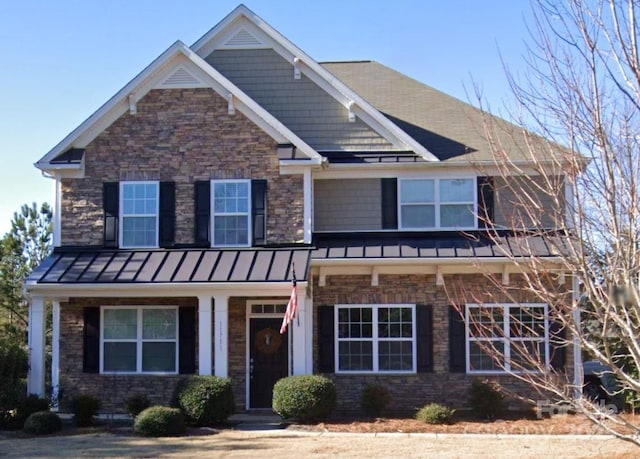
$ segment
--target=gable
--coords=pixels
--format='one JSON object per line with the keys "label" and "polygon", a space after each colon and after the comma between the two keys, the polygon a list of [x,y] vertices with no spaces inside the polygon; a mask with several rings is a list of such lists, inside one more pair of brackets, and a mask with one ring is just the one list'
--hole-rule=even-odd
{"label": "gable", "polygon": [[[207,87],[212,89],[227,100],[229,114],[233,115],[236,109],[245,115],[278,143],[286,143],[294,145],[302,154],[316,163],[320,163],[321,157],[317,152],[258,104],[181,42],[176,42],[77,128],[73,131],[36,163],[36,167],[49,171],[60,170],[59,166],[55,165],[55,159],[72,148],[82,149],[126,112],[135,115],[138,101],[154,88],[194,88]],[[68,164],[63,165],[68,169]]]}
{"label": "gable", "polygon": [[395,146],[365,123],[359,117],[350,122],[348,110],[333,97],[303,74],[298,80],[294,76],[294,66],[272,49],[223,49],[212,52],[205,60],[317,151],[379,151],[398,150]]}

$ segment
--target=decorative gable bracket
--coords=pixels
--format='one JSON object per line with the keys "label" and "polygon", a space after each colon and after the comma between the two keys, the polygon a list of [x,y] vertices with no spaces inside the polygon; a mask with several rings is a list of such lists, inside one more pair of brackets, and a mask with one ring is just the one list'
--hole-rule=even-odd
{"label": "decorative gable bracket", "polygon": [[301,79],[301,74],[300,65],[299,65],[301,61],[299,57],[295,57],[293,60],[294,75],[294,79],[298,80]]}
{"label": "decorative gable bracket", "polygon": [[129,110],[129,114],[133,115],[137,114],[137,100],[134,93],[130,93],[128,96]]}
{"label": "decorative gable bracket", "polygon": [[351,101],[347,103],[348,115],[348,120],[351,124],[352,123],[356,121],[356,116],[354,112],[355,101]]}
{"label": "decorative gable bracket", "polygon": [[234,101],[234,97],[232,93],[229,93],[227,98],[228,102],[228,114],[231,115],[235,115],[235,108]]}

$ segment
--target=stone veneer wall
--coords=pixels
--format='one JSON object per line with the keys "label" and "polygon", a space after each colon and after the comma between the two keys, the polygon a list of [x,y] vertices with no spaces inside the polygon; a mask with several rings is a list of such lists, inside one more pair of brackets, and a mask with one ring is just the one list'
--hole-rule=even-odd
{"label": "stone veneer wall", "polygon": [[[77,394],[90,394],[96,396],[102,401],[102,412],[124,412],[123,400],[131,394],[146,394],[153,404],[169,405],[176,384],[185,375],[105,375],[83,372],[83,308],[113,305],[160,305],[197,306],[197,298],[70,298],[68,303],[61,303],[60,338],[60,381],[63,411],[68,403]],[[196,342],[196,362],[198,356]]]}
{"label": "stone veneer wall", "polygon": [[[511,275],[509,293],[513,299],[509,299],[506,293],[490,289],[488,280],[481,274],[471,275],[445,276],[446,288],[435,284],[435,275],[379,275],[379,286],[372,287],[370,276],[327,276],[325,287],[319,287],[315,278],[313,287],[314,309],[314,372],[318,374],[318,307],[324,305],[347,304],[397,304],[404,303],[433,305],[433,372],[404,375],[347,375],[331,374],[327,375],[336,382],[338,394],[338,409],[344,412],[360,410],[360,401],[363,388],[368,384],[373,383],[384,385],[390,390],[392,398],[391,409],[400,412],[408,412],[432,402],[447,404],[459,408],[465,407],[468,388],[473,379],[480,376],[461,373],[449,373],[449,337],[448,332],[449,306],[453,304],[460,305],[473,302],[510,303],[515,299],[524,302],[538,302],[519,287],[521,283],[517,275]],[[507,390],[532,400],[542,399],[531,386],[508,375],[492,376],[488,379],[496,380]],[[567,349],[565,370],[571,381],[573,373],[572,349]],[[511,408],[520,408],[524,404],[513,398]]]}
{"label": "stone veneer wall", "polygon": [[85,177],[81,179],[62,179],[62,245],[102,245],[103,230],[103,181],[142,180],[174,181],[176,185],[176,243],[194,243],[194,181],[213,179],[268,179],[267,243],[303,242],[303,181],[301,175],[280,175],[275,141],[238,111],[233,115],[228,115],[228,102],[212,90],[199,88],[152,90],[137,103],[138,114],[125,113],[87,146],[85,153]]}

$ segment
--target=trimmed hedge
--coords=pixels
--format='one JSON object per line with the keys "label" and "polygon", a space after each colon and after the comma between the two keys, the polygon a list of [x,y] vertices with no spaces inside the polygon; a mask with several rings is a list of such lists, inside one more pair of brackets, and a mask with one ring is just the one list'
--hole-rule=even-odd
{"label": "trimmed hedge", "polygon": [[139,414],[145,409],[150,407],[151,403],[147,396],[143,394],[135,394],[126,398],[124,402],[125,408],[130,415],[135,418]]}
{"label": "trimmed hedge", "polygon": [[337,400],[336,387],[333,381],[325,377],[317,375],[299,375],[281,379],[275,385],[273,391],[273,410],[285,419],[294,419],[304,422],[316,421],[328,417],[336,407]]}
{"label": "trimmed hedge", "polygon": [[29,415],[24,424],[23,430],[28,433],[39,435],[48,434],[60,431],[62,427],[62,423],[60,417],[55,413],[48,411],[39,411]]}
{"label": "trimmed hedge", "polygon": [[99,411],[101,404],[99,399],[91,395],[82,394],[75,397],[71,402],[71,407],[74,414],[74,421],[78,427],[83,427],[92,426],[94,422],[94,417]]}
{"label": "trimmed hedge", "polygon": [[443,405],[436,403],[432,403],[423,407],[416,413],[415,418],[420,421],[430,424],[451,424],[455,410]]}
{"label": "trimmed hedge", "polygon": [[25,398],[26,390],[26,380],[28,369],[28,355],[25,347],[6,338],[0,337],[0,429],[20,429],[29,413],[20,419],[16,417],[17,411]]}
{"label": "trimmed hedge", "polygon": [[505,396],[500,390],[500,386],[496,383],[488,380],[480,380],[476,379],[472,383],[468,391],[468,401],[474,414],[485,419],[492,420],[501,415],[506,409],[506,404],[504,400]]}
{"label": "trimmed hedge", "polygon": [[182,380],[177,386],[174,399],[176,407],[180,409],[190,424],[198,426],[209,426],[223,421],[233,414],[235,409],[235,404],[230,379],[213,376],[192,376]]}
{"label": "trimmed hedge", "polygon": [[387,408],[391,400],[390,390],[384,386],[376,384],[368,384],[363,390],[361,400],[361,407],[365,414],[366,415],[372,417],[379,417]]}
{"label": "trimmed hedge", "polygon": [[135,420],[133,429],[135,434],[150,437],[177,436],[185,434],[186,430],[185,418],[179,409],[162,406],[152,406],[141,411],[138,415]]}

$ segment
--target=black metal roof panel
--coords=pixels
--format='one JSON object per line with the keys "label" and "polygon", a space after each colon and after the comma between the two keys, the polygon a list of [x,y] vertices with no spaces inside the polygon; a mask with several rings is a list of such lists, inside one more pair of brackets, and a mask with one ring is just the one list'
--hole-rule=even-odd
{"label": "black metal roof panel", "polygon": [[350,234],[346,233],[316,234],[314,242],[316,248],[312,253],[312,259],[401,258],[485,258],[512,256],[526,256],[549,257],[557,255],[563,248],[567,240],[567,236],[532,234],[515,234],[507,232],[497,235],[479,231],[474,232],[444,233],[366,233]]}
{"label": "black metal roof panel", "polygon": [[43,284],[64,284],[157,283],[176,283],[193,282],[197,283],[236,282],[287,282],[292,279],[294,266],[297,279],[305,282],[308,278],[311,247],[302,247],[243,249],[192,249],[170,250],[115,250],[93,249],[58,249],[41,264],[29,277],[28,282]]}
{"label": "black metal roof panel", "polygon": [[356,164],[371,163],[400,163],[427,162],[423,158],[410,151],[373,152],[337,151],[320,151],[319,153],[331,163],[352,163]]}

